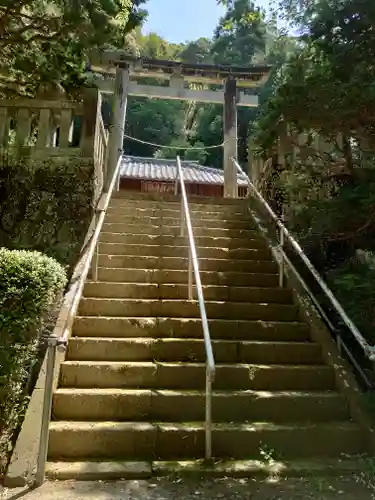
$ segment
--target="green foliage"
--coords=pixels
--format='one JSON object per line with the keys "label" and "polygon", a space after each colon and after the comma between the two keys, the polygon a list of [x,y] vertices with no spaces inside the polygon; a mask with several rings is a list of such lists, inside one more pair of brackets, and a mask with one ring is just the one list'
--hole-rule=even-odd
{"label": "green foliage", "polygon": [[375,100],[375,80],[373,72],[373,59],[375,48],[372,31],[375,20],[375,4],[370,0],[359,1],[351,0],[315,0],[303,9],[296,10],[297,5],[291,0],[285,0],[283,3],[285,10],[298,25],[303,35],[298,53],[292,55],[288,62],[283,68],[275,92],[265,110],[260,124],[259,143],[264,150],[274,141],[274,125],[281,116],[288,122],[300,129],[313,129],[328,137],[341,133],[354,138],[360,143],[371,149],[375,148],[374,132]]}
{"label": "green foliage", "polygon": [[[373,253],[375,249],[375,182],[374,178],[375,82],[373,67],[375,48],[373,29],[375,18],[375,3],[370,0],[280,0],[278,13],[302,35],[279,72],[274,77],[273,88],[258,120],[255,137],[259,149],[269,157],[278,136],[277,127],[281,119],[292,127],[294,131],[320,135],[330,146],[331,152],[323,156],[313,153],[307,158],[302,155],[303,147],[294,159],[287,158],[289,165],[280,179],[286,199],[288,223],[319,268],[327,273],[326,277],[348,314],[371,342],[375,341],[373,330],[374,315],[373,311],[375,275]],[[345,165],[347,174],[345,178],[337,173],[333,176],[333,163],[339,159]],[[337,134],[343,135],[344,143],[340,148],[336,143]],[[357,254],[369,254],[371,258],[359,259]]]}
{"label": "green foliage", "polygon": [[[226,13],[220,21],[215,31],[211,51],[213,61],[218,64],[224,64],[248,66],[257,63],[274,64],[276,68],[284,62],[288,53],[294,50],[294,41],[289,37],[280,35],[272,22],[266,22],[264,13],[254,2],[247,0],[225,0],[221,2],[226,8]],[[197,116],[197,123],[193,137],[207,145],[220,144],[223,140],[222,106],[209,105],[202,108]],[[247,162],[247,151],[248,137],[252,132],[259,113],[259,109],[239,108],[238,117],[239,161]],[[210,165],[222,168],[222,152],[219,148],[208,151],[206,163]],[[259,99],[261,107],[272,91],[274,84],[275,70],[266,86],[260,92]]]}
{"label": "green foliage", "polygon": [[200,148],[198,149],[191,149],[185,150],[184,157],[185,160],[197,161],[201,164],[203,165],[205,164],[208,153],[209,150],[204,149],[204,144],[205,143],[197,141],[199,142],[194,143],[193,148]]}
{"label": "green foliage", "polygon": [[0,164],[0,245],[10,249],[29,249],[42,251],[55,258],[65,266],[74,266],[93,213],[92,205],[95,193],[95,175],[92,160],[86,163],[83,158],[62,157],[54,160],[36,161],[21,158],[5,157]]}
{"label": "green foliage", "polygon": [[173,147],[168,147],[162,148],[156,152],[154,156],[157,158],[175,159],[177,155],[184,160],[197,161],[201,164],[204,164],[208,153],[205,148],[203,143],[198,142],[193,145],[186,140],[181,139],[177,139],[169,145]]}
{"label": "green foliage", "polygon": [[266,45],[266,24],[264,20],[264,13],[254,2],[247,0],[233,0],[221,2],[226,6],[226,13],[220,20],[214,34],[212,51],[214,63],[247,66],[252,62],[253,57],[258,53],[265,53]]}
{"label": "green foliage", "polygon": [[165,59],[172,60],[176,59],[182,48],[182,44],[176,44],[170,43],[158,35],[157,33],[152,32],[146,35],[140,34],[138,38],[138,42],[140,54],[145,57],[157,59]]}
{"label": "green foliage", "polygon": [[103,46],[112,46],[123,47],[125,35],[142,21],[145,13],[140,7],[145,0],[86,0],[82,1],[70,0],[22,0],[15,2],[11,0],[0,0],[0,94],[34,94],[41,84],[60,83],[71,92],[82,84],[85,65],[88,51]]}
{"label": "green foliage", "polygon": [[[375,20],[375,5],[372,1],[342,0],[316,0],[312,2],[291,0],[280,0],[279,7],[290,22],[298,27],[302,35],[288,59],[274,79],[274,90],[265,104],[257,124],[255,138],[260,151],[269,152],[276,143],[278,122],[282,119],[296,130],[318,133],[328,142],[334,145],[337,135],[342,133],[345,140],[343,149],[336,148],[340,158],[344,157],[346,165],[351,170],[353,161],[359,163],[364,159],[363,149],[374,149],[375,81],[373,73],[373,56],[375,49],[372,30]],[[289,212],[294,212],[292,219],[302,233],[337,238],[339,234],[344,238],[362,238],[364,231],[368,239],[368,218],[372,216],[373,206],[368,186],[357,177],[340,189],[325,186],[325,180],[335,155],[330,154],[316,164],[316,168],[311,169],[311,161],[301,157],[294,161],[293,172],[288,172],[289,183],[285,187],[290,200]],[[367,230],[357,233],[362,226]]]}
{"label": "green foliage", "polygon": [[375,180],[373,169],[356,168],[352,176],[344,181],[326,177],[327,170],[318,164],[309,168],[296,162],[293,170],[288,170],[281,176],[281,184],[285,190],[287,225],[296,235],[307,253],[327,281],[349,316],[369,341],[375,343],[373,328],[374,320],[375,280]]}
{"label": "green foliage", "polygon": [[179,57],[183,62],[195,64],[210,64],[212,61],[212,41],[208,38],[202,37],[198,39],[187,43],[179,55]]}
{"label": "green foliage", "polygon": [[55,300],[62,292],[66,283],[66,274],[62,266],[53,259],[34,251],[13,251],[0,247],[0,416],[0,473],[4,471],[12,439],[20,423],[28,398],[24,390],[31,364],[36,361],[38,348],[38,339],[43,325],[43,321],[53,305]]}
{"label": "green foliage", "polygon": [[[200,110],[194,134],[195,140],[208,146],[212,146],[220,144],[223,142],[223,120],[222,115],[223,111],[221,105],[209,104]],[[218,168],[222,168],[223,156],[222,148],[214,148],[207,150],[207,157],[206,164]]]}
{"label": "green foliage", "polygon": [[330,271],[327,277],[329,283],[337,297],[344,307],[345,311],[371,344],[375,344],[375,335],[374,331],[375,313],[374,307],[375,297],[375,254],[368,254],[370,262],[362,262],[358,259],[354,259],[337,268]]}
{"label": "green foliage", "polygon": [[[179,101],[171,101],[143,98],[130,98],[126,124],[126,134],[132,137],[138,138],[148,142],[163,145],[167,145],[180,136],[182,125],[183,116],[181,112],[183,107],[183,103]],[[126,153],[137,156],[152,157],[158,148],[126,139],[124,141],[124,149]]]}
{"label": "green foliage", "polygon": [[[284,189],[287,202],[286,212],[289,226],[298,236],[305,245],[319,245],[320,249],[324,250],[331,245],[340,244],[352,249],[364,249],[375,251],[375,183],[374,174],[371,170],[356,172],[354,178],[340,184],[336,181],[325,179],[319,174],[318,165],[315,170],[299,169],[293,172],[289,171],[284,174],[281,179],[281,184]],[[339,264],[339,259],[327,262],[327,256],[323,256],[329,267],[334,267]]]}
{"label": "green foliage", "polygon": [[[34,337],[36,328],[39,324],[43,315],[52,304],[58,293],[62,291],[66,283],[66,275],[62,266],[55,260],[36,251],[16,250],[11,250],[0,248],[0,329],[1,336],[0,365],[3,369],[7,365],[11,369],[13,364],[9,358],[4,352],[6,348],[13,353],[10,357],[17,355],[19,345]],[[3,372],[0,381],[5,381]]]}

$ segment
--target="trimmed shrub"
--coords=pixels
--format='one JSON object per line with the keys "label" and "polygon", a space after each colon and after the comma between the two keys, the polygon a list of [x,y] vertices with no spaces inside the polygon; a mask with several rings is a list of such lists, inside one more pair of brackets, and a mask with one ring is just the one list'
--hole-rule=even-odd
{"label": "trimmed shrub", "polygon": [[5,468],[13,440],[21,422],[28,400],[28,395],[25,389],[32,364],[37,360],[39,340],[44,320],[48,315],[56,300],[61,294],[66,284],[66,273],[63,267],[55,260],[36,251],[16,250],[10,250],[0,247],[0,472]]}

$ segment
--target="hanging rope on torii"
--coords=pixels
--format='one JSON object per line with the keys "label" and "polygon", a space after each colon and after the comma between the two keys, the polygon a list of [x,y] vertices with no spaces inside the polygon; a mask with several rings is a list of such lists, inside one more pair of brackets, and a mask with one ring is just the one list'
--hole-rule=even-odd
{"label": "hanging rope on torii", "polygon": [[[258,88],[266,82],[271,68],[267,66],[252,66],[247,68],[216,65],[193,64],[128,56],[120,52],[103,51],[92,54],[90,58],[90,70],[105,75],[105,79],[97,81],[99,89],[104,93],[114,93],[114,113],[113,122],[115,126],[112,128],[109,140],[108,179],[110,179],[121,153],[125,126],[127,99],[128,95],[223,104],[224,136],[223,140],[224,158],[224,195],[228,197],[237,197],[237,173],[231,158],[237,158],[237,106],[258,107],[258,95],[249,95],[246,91],[250,89]],[[193,90],[186,86],[192,83],[202,83],[216,86],[218,90]],[[140,79],[169,80],[169,86],[141,84],[136,80]]]}

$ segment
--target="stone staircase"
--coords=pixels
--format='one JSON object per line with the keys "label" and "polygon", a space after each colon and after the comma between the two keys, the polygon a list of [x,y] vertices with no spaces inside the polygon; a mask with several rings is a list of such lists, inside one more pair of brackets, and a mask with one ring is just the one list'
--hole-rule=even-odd
{"label": "stone staircase", "polygon": [[[62,366],[59,386],[54,396],[48,456],[47,475],[56,478],[117,478],[160,474],[195,466],[193,460],[204,458],[205,354],[199,311],[196,301],[187,301],[187,239],[179,236],[179,204],[177,200],[165,201],[120,192],[111,201],[100,239],[99,252],[99,283],[87,281],[65,361]],[[222,464],[246,461],[247,471],[257,469],[265,453],[279,460],[295,462],[311,459],[336,459],[342,454],[358,454],[366,448],[364,431],[349,417],[346,398],[336,390],[334,369],[324,364],[320,346],[310,340],[309,326],[301,320],[290,290],[278,288],[277,266],[265,241],[244,209],[244,201],[215,200],[191,201],[192,218],[216,366],[216,377],[213,387],[213,456]]]}

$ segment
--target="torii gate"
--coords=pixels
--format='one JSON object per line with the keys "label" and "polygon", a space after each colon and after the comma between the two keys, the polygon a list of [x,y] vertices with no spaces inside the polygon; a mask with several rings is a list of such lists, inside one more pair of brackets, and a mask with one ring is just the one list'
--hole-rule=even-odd
{"label": "torii gate", "polygon": [[[113,175],[122,147],[125,127],[127,100],[128,95],[223,104],[224,140],[224,197],[237,197],[237,173],[231,158],[237,158],[237,106],[258,107],[258,97],[254,95],[247,95],[246,89],[259,87],[267,81],[270,70],[270,66],[235,67],[216,65],[194,64],[144,58],[138,58],[126,55],[122,52],[111,52],[105,51],[91,55],[91,71],[107,75],[113,78],[98,82],[99,89],[104,93],[114,93],[114,125],[110,133],[109,142],[109,155],[105,188]],[[186,88],[185,83],[195,83],[218,86],[219,90],[193,90]],[[136,83],[139,78],[146,79],[169,80],[169,86],[159,86]]]}

